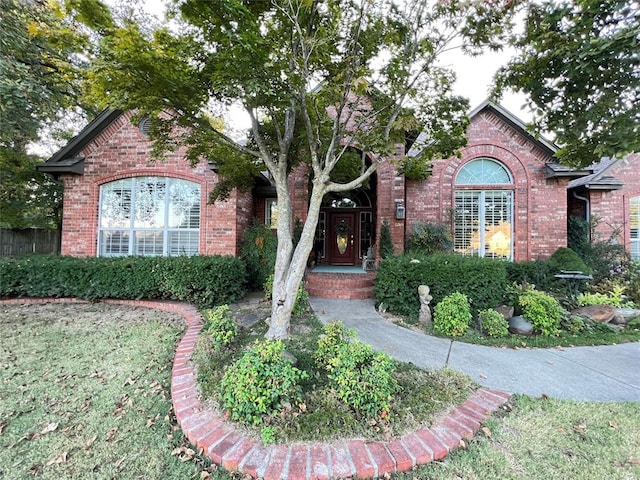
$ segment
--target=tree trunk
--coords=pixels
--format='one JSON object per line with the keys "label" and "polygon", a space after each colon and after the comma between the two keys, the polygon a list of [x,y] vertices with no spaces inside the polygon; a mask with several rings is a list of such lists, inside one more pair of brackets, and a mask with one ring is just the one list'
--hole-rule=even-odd
{"label": "tree trunk", "polygon": [[268,330],[264,337],[271,339],[285,339],[289,338],[290,323],[298,289],[301,283],[313,245],[321,205],[324,192],[324,188],[317,188],[314,181],[307,219],[304,224],[300,240],[292,252],[291,209],[291,203],[288,197],[288,189],[285,188],[287,197],[281,197],[281,193],[278,187],[278,244],[272,298],[272,311]]}

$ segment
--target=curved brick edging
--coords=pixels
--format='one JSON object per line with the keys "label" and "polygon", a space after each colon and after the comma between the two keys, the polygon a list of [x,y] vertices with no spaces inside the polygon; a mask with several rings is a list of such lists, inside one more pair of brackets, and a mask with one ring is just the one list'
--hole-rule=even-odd
{"label": "curved brick edging", "polygon": [[[191,305],[177,302],[133,300],[104,300],[104,303],[152,308],[180,314],[187,322],[187,330],[177,347],[172,370],[171,395],[176,419],[189,441],[214,462],[228,470],[236,470],[264,480],[318,480],[336,478],[376,478],[386,474],[407,471],[416,466],[444,458],[448,453],[460,445],[462,440],[471,438],[487,418],[509,399],[510,395],[504,392],[481,387],[467,400],[442,417],[429,428],[424,428],[390,441],[370,441],[354,440],[337,443],[309,443],[263,446],[261,442],[247,437],[241,431],[225,421],[223,417],[205,408],[201,402],[191,359],[203,322],[199,311]],[[0,300],[0,304],[41,303],[89,303],[75,299],[20,299]]]}

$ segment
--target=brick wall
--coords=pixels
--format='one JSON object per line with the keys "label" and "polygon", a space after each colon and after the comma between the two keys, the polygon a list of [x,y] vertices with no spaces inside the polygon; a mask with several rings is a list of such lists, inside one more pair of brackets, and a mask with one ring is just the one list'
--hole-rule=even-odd
{"label": "brick wall", "polygon": [[78,154],[86,158],[84,175],[64,175],[64,200],[61,249],[62,255],[83,256],[95,256],[97,251],[98,207],[100,186],[111,181],[136,176],[154,176],[179,178],[200,184],[202,193],[200,235],[200,253],[205,255],[218,254],[236,254],[239,250],[240,232],[244,231],[253,215],[253,207],[250,195],[234,192],[227,201],[208,205],[208,197],[217,181],[217,175],[203,162],[192,168],[183,157],[183,151],[167,154],[164,160],[152,162],[150,158],[151,144],[129,120],[130,115],[124,114],[117,119]]}
{"label": "brick wall", "polygon": [[620,244],[624,244],[626,249],[630,251],[630,198],[640,196],[640,154],[636,153],[627,156],[612,166],[605,172],[604,176],[612,176],[622,181],[624,185],[621,189],[610,191],[593,191],[589,192],[591,213],[592,218],[597,218],[599,222],[596,230],[601,240],[606,240],[613,236]]}
{"label": "brick wall", "polygon": [[[566,246],[566,217],[567,203],[566,194],[567,180],[546,180],[545,163],[552,158],[526,136],[508,124],[489,110],[483,110],[472,118],[468,131],[468,145],[462,150],[460,158],[455,157],[434,162],[432,176],[424,181],[407,181],[407,232],[411,232],[413,226],[417,221],[451,224],[454,204],[454,181],[460,169],[468,162],[480,157],[488,157],[499,161],[508,169],[514,181],[512,186],[514,207],[514,260],[521,261],[548,258],[559,246]],[[503,189],[502,185],[484,187],[484,189]]]}

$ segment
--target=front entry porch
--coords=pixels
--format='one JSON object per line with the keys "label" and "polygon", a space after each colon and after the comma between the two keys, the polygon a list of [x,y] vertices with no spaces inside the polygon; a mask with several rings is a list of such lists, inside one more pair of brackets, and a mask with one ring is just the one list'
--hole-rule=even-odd
{"label": "front entry porch", "polygon": [[320,265],[315,267],[307,269],[305,277],[305,288],[309,295],[313,297],[336,299],[364,299],[373,298],[374,286],[376,275],[376,271],[364,271],[361,266]]}

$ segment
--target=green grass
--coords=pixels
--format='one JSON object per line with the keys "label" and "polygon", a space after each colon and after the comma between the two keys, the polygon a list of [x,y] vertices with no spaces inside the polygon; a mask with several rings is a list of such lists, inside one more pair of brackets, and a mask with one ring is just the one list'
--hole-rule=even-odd
{"label": "green grass", "polygon": [[457,450],[443,461],[424,466],[412,472],[396,476],[397,480],[458,479],[472,480],[521,479],[545,480],[554,479],[580,480],[611,479],[630,480],[640,478],[640,403],[588,403],[549,399],[534,399],[523,396],[514,397],[513,410],[487,422],[483,431],[472,440],[467,448]]}
{"label": "green grass", "polygon": [[[0,320],[0,479],[71,479],[81,478],[104,479],[179,479],[200,478],[201,471],[213,471],[209,463],[190,451],[173,418],[169,389],[171,368],[175,346],[184,326],[180,317],[146,309],[137,309],[105,305],[50,304],[26,306],[2,306]],[[212,478],[227,478],[214,471]]]}
{"label": "green grass", "polygon": [[[103,305],[52,304],[44,306],[1,306],[0,323],[0,479],[51,479],[80,478],[103,479],[196,479],[227,480],[243,478],[214,467],[190,449],[173,418],[169,393],[170,370],[177,339],[182,335],[183,323],[178,317],[155,311]],[[466,448],[455,451],[444,460],[391,478],[398,480],[449,479],[489,480],[496,479],[640,479],[640,403],[587,403],[516,396],[511,411],[492,417]],[[309,360],[305,355],[316,327],[310,318],[294,326],[295,338],[289,345],[303,367]],[[458,388],[454,375],[442,377],[445,385],[434,385],[411,399],[400,397],[398,401],[417,407],[432,402],[440,408],[439,389]],[[400,367],[399,377],[403,385],[413,385],[425,377],[411,367]],[[265,333],[261,321],[258,329],[245,333],[246,341]],[[369,431],[379,428],[384,437],[385,425],[367,425]]]}

